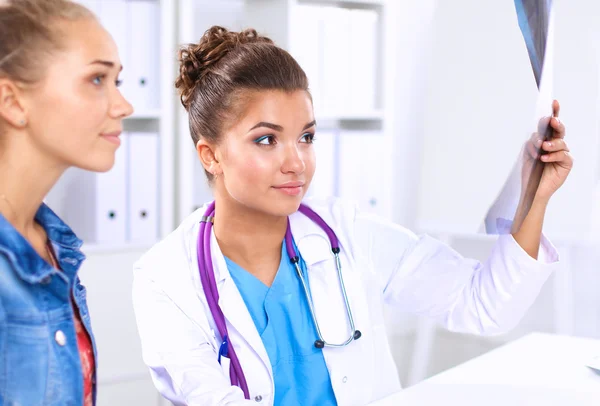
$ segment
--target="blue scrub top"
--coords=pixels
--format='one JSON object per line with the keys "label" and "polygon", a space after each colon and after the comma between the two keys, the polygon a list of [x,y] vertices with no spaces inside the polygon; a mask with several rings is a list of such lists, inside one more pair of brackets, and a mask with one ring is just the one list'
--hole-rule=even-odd
{"label": "blue scrub top", "polygon": [[[304,291],[294,266],[290,261],[283,243],[280,265],[275,278],[270,288],[251,274],[229,259],[225,258],[229,271],[239,290],[265,346],[273,370],[275,389],[275,405],[337,405],[329,375],[321,349],[315,348],[314,342],[318,338]],[[300,257],[300,264],[306,281],[306,265]]]}

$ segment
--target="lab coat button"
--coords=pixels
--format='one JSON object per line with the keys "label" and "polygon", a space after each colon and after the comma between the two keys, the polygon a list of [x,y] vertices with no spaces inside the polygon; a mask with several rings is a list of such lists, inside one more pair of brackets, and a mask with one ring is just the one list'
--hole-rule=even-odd
{"label": "lab coat button", "polygon": [[345,375],[342,380],[343,383],[346,383],[348,379]]}
{"label": "lab coat button", "polygon": [[66,344],[66,337],[64,333],[60,330],[57,330],[55,334],[55,339],[56,343],[60,346],[65,346]]}
{"label": "lab coat button", "polygon": [[257,395],[254,400],[257,402],[261,402],[263,398],[262,397],[261,395]]}

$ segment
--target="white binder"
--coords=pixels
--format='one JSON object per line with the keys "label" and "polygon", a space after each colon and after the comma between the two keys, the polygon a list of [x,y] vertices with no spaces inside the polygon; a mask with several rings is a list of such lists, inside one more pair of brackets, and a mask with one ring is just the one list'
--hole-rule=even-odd
{"label": "white binder", "polygon": [[131,63],[130,78],[132,88],[130,97],[130,101],[133,105],[134,109],[139,113],[159,108],[159,58],[157,52],[160,41],[159,33],[160,27],[158,0],[129,0],[127,4],[129,5],[129,19],[130,59]]}
{"label": "white binder", "polygon": [[326,22],[323,26],[323,35],[322,39],[323,45],[323,55],[321,85],[323,104],[319,115],[330,117],[339,117],[347,114],[349,109],[350,88],[353,84],[350,79],[350,10],[331,7],[323,7],[321,12]]}
{"label": "white binder", "polygon": [[316,162],[316,169],[308,192],[308,196],[315,196],[321,198],[326,198],[337,194],[336,186],[337,182],[338,163],[337,154],[337,131],[333,130],[317,130],[313,147],[315,152]]}
{"label": "white binder", "polygon": [[360,209],[366,212],[386,216],[387,202],[385,196],[385,186],[381,172],[382,167],[381,158],[381,150],[385,148],[383,135],[380,131],[354,130],[347,130],[340,133],[339,139],[340,151],[340,164],[339,179],[340,197],[357,202]]}
{"label": "white binder", "polygon": [[105,173],[96,173],[92,174],[95,178],[95,197],[96,207],[94,215],[95,217],[95,232],[92,241],[96,243],[103,243],[118,244],[126,242],[126,196],[127,192],[126,169],[126,159],[128,146],[125,133],[121,135],[122,144],[118,149],[115,156],[115,163],[112,169]]}
{"label": "white binder", "polygon": [[158,163],[158,133],[132,132],[129,137],[128,181],[129,185],[128,207],[129,221],[129,240],[133,243],[151,243],[156,242],[158,235],[159,216],[158,209],[159,172]]}
{"label": "white binder", "polygon": [[323,26],[324,22],[320,15],[322,7],[311,5],[297,5],[295,8],[295,16],[291,20],[290,48],[290,52],[300,65],[308,77],[309,84],[309,88],[313,101],[314,111],[320,116],[323,102],[322,97],[322,85],[321,81],[322,71],[321,67],[323,46],[322,39]]}
{"label": "white binder", "polygon": [[364,115],[374,111],[376,106],[377,68],[381,65],[378,61],[378,48],[380,45],[378,39],[378,15],[376,11],[370,10],[350,10],[350,42],[351,42],[349,67],[350,71],[350,103],[349,110],[351,114],[360,115]]}
{"label": "white binder", "polygon": [[98,2],[98,16],[103,26],[112,36],[117,46],[123,70],[118,77],[123,81],[120,90],[124,97],[129,100],[133,97],[132,68],[132,61],[130,57],[131,49],[130,32],[129,34],[130,9],[128,0],[104,0]]}

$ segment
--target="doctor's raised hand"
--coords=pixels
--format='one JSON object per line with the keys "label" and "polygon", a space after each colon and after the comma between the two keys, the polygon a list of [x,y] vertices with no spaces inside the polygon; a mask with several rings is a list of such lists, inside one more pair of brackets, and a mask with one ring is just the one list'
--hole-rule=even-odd
{"label": "doctor's raised hand", "polygon": [[541,147],[546,154],[541,155],[540,160],[545,163],[544,167],[536,195],[536,199],[543,201],[547,201],[563,184],[567,178],[573,166],[573,159],[565,139],[565,126],[559,119],[560,104],[555,100],[553,103],[553,116],[550,120],[550,126],[553,130],[553,135],[551,139],[546,141],[541,140]]}
{"label": "doctor's raised hand", "polygon": [[518,233],[500,236],[487,260],[480,262],[466,258],[439,241],[425,235],[419,236],[390,221],[359,211],[353,203],[330,197],[304,199],[315,172],[319,134],[306,75],[290,54],[252,29],[234,33],[216,25],[207,31],[198,43],[186,45],[179,51],[180,73],[175,83],[188,114],[192,142],[206,174],[215,199],[188,216],[174,232],[148,251],[134,266],[133,301],[144,358],[158,390],[176,405],[365,405],[401,390],[384,325],[384,309],[429,316],[450,330],[475,334],[496,334],[508,331],[519,322],[558,262],[558,253],[540,231],[547,201],[566,176],[562,127],[558,124],[558,138],[545,148],[552,153],[538,196]]}
{"label": "doctor's raised hand", "polygon": [[[558,118],[560,107],[559,102],[553,101],[553,117],[546,117],[541,119],[539,125],[540,130],[532,135],[525,146],[523,155],[522,180],[522,192],[512,229],[514,238],[531,256],[536,257],[543,221],[548,203],[553,194],[561,187],[566,180],[573,166],[573,159],[565,139],[565,126]],[[551,134],[549,138],[545,138],[544,132]]]}

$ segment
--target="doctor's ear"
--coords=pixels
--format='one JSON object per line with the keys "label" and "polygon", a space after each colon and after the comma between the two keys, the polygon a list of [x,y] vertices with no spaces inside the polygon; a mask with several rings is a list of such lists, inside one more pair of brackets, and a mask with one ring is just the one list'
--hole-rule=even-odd
{"label": "doctor's ear", "polygon": [[211,144],[209,144],[206,140],[201,138],[196,144],[196,148],[198,156],[205,170],[213,175],[217,176],[222,173],[219,160],[218,159],[215,146]]}

